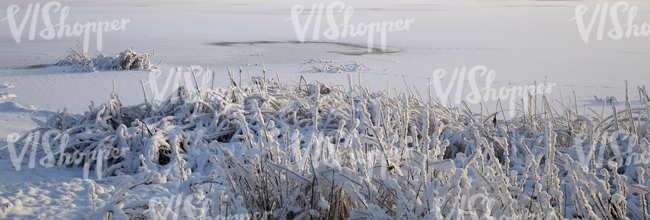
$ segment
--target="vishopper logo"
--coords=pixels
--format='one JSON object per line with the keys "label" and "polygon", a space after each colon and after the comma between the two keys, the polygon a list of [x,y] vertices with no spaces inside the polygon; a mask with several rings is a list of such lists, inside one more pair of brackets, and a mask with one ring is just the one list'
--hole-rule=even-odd
{"label": "vishopper logo", "polygon": [[[214,218],[209,218],[207,213],[211,213],[210,206],[221,201],[213,201],[209,198],[193,196],[188,196],[183,199],[183,195],[172,195],[171,198],[163,197],[154,197],[149,200],[148,209],[143,212],[148,215],[148,218],[154,220],[179,219],[179,215],[183,215],[184,219],[203,219],[226,220],[247,220],[270,219],[273,213],[269,211],[261,212],[242,212],[223,215],[224,214],[215,214]],[[222,195],[221,198],[226,197],[228,195]],[[241,201],[241,195],[237,200]],[[166,206],[163,202],[168,201]],[[191,201],[196,200],[195,203]]]}
{"label": "vishopper logo", "polygon": [[[130,22],[130,19],[125,19],[109,21],[89,22],[82,24],[78,22],[73,25],[67,24],[65,22],[70,12],[69,6],[62,6],[60,2],[50,1],[41,7],[41,3],[29,4],[22,19],[18,25],[16,16],[20,10],[20,6],[16,5],[10,5],[7,9],[7,16],[0,21],[7,21],[12,35],[17,44],[22,42],[21,38],[25,27],[31,15],[31,22],[29,28],[28,40],[33,41],[36,37],[36,29],[39,19],[39,12],[45,27],[39,32],[39,36],[45,40],[50,40],[55,38],[61,38],[65,34],[67,37],[84,35],[83,46],[83,51],[88,52],[90,36],[90,32],[96,33],[97,43],[97,49],[100,53],[102,49],[103,32],[125,30],[126,28],[126,23]],[[55,25],[50,18],[50,12],[59,12],[59,22]],[[58,33],[55,28],[58,27]]]}
{"label": "vishopper logo", "polygon": [[[179,67],[170,69],[166,77],[162,77],[162,71],[158,69],[152,70],[149,74],[149,80],[143,83],[143,85],[148,85],[155,100],[162,100],[169,94],[183,84],[188,90],[196,91],[197,88],[213,88],[214,84],[215,71],[210,71],[208,67],[204,69],[200,66],[191,66],[185,69]],[[161,86],[159,83],[159,79],[165,83]]]}
{"label": "vishopper logo", "polygon": [[[83,177],[85,181],[89,176],[89,171],[92,161],[96,161],[95,168],[98,180],[102,180],[104,160],[112,159],[124,158],[126,151],[131,149],[125,148],[119,149],[103,145],[99,145],[92,150],[80,152],[79,150],[67,151],[68,147],[69,136],[56,130],[48,130],[41,135],[40,132],[29,132],[24,138],[20,138],[19,134],[15,133],[8,135],[7,140],[7,146],[2,148],[8,148],[10,158],[16,171],[20,171],[28,149],[31,145],[31,151],[29,158],[28,166],[30,169],[35,167],[35,161],[39,146],[42,147],[45,154],[39,161],[40,165],[49,168],[55,166],[78,164],[83,163]],[[22,150],[18,154],[16,148],[20,143],[24,143]],[[53,152],[52,146],[58,146],[59,152]],[[58,160],[54,156],[58,154]]]}
{"label": "vishopper logo", "polygon": [[[392,21],[372,22],[367,24],[359,23],[356,25],[350,24],[350,20],[354,11],[352,6],[347,6],[342,2],[336,1],[329,4],[326,9],[324,3],[317,4],[313,4],[310,12],[305,22],[301,25],[299,16],[303,11],[305,7],[301,5],[294,5],[291,10],[291,17],[284,21],[291,20],[296,34],[300,42],[304,42],[307,31],[315,16],[312,39],[317,41],[320,37],[320,28],[324,12],[329,28],[323,32],[324,37],[331,40],[339,39],[339,37],[344,38],[348,36],[352,37],[359,36],[367,36],[367,49],[368,53],[372,53],[375,33],[380,34],[381,50],[386,51],[387,32],[409,30],[410,26],[414,19],[408,19]],[[343,22],[338,25],[335,17],[335,12],[340,13],[344,11]]]}
{"label": "vishopper logo", "polygon": [[[606,20],[611,21],[612,28],[607,32],[607,36],[615,40],[619,40],[624,37],[626,38],[644,36],[650,36],[650,26],[647,22],[640,25],[638,24],[634,24],[634,20],[637,14],[638,10],[637,6],[631,6],[626,2],[620,1],[612,4],[610,8],[608,3],[598,4],[596,6],[591,17],[587,17],[588,23],[586,22],[585,15],[589,8],[587,5],[578,5],[575,10],[575,17],[569,20],[571,21],[575,20],[579,32],[582,39],[585,43],[589,42],[594,25],[598,25],[596,36],[597,41],[603,40]],[[619,19],[619,12],[627,12],[627,18],[623,24]],[[597,19],[599,23],[595,23]]]}
{"label": "vishopper logo", "polygon": [[[581,133],[577,133],[572,136],[573,137],[571,149],[575,151],[580,164],[588,171],[592,168],[598,169],[606,166],[612,169],[627,166],[648,166],[650,163],[650,143],[644,138],[640,138],[635,134],[623,129],[611,131],[605,131],[595,134],[592,138],[589,134]],[[640,130],[649,129],[646,127],[641,127]]]}
{"label": "vishopper logo", "polygon": [[[463,88],[466,76],[471,92],[464,97],[467,102],[474,104],[479,104],[490,100],[495,101],[499,100],[504,101],[509,99],[509,103],[510,117],[514,117],[516,112],[516,103],[519,98],[523,99],[524,106],[528,105],[526,96],[530,95],[539,94],[539,95],[550,94],[552,89],[557,84],[553,83],[534,85],[516,86],[495,88],[491,87],[497,73],[493,70],[489,70],[486,66],[478,65],[468,69],[465,67],[459,68],[455,68],[447,87],[443,89],[442,81],[447,73],[445,69],[435,69],[432,80],[429,84],[433,84],[434,89],[437,97],[441,99],[442,104],[446,104],[447,99],[449,99],[455,82],[457,85],[454,100],[455,105],[461,104],[463,97]],[[477,77],[485,77],[485,83],[484,87],[480,88],[477,82]]]}
{"label": "vishopper logo", "polygon": [[[431,219],[442,219],[446,220],[453,219],[464,219],[468,220],[491,219],[517,220],[532,219],[556,219],[557,213],[553,211],[540,212],[534,213],[530,212],[525,214],[515,214],[501,213],[497,214],[493,211],[499,210],[499,207],[503,206],[502,199],[497,198],[495,194],[483,193],[479,193],[478,191],[474,193],[461,193],[462,195],[443,197],[437,197],[433,198],[432,209],[428,212]],[[447,205],[451,205],[451,209],[448,210],[446,217],[441,214]]]}
{"label": "vishopper logo", "polygon": [[[355,157],[351,159],[337,152],[336,145],[345,146],[351,145],[355,138],[354,136],[346,132],[341,132],[338,136],[334,137],[327,136],[320,132],[316,135],[303,135],[296,130],[290,135],[289,150],[290,160],[295,162],[296,167],[306,167],[309,158],[315,169],[322,166],[337,167],[337,164],[348,163],[352,163],[360,165],[360,167],[366,167],[362,170],[369,177],[375,177],[386,178],[389,173],[394,167],[390,165],[386,156],[385,152],[378,149],[368,150],[365,157]],[[300,145],[304,143],[307,145]],[[404,149],[408,151],[410,149]]]}

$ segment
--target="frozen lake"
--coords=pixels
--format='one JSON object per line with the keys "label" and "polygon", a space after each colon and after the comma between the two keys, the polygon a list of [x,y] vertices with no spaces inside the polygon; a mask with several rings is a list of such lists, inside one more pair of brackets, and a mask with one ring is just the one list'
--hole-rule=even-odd
{"label": "frozen lake", "polygon": [[[245,81],[266,71],[269,77],[277,77],[297,85],[303,76],[309,83],[315,80],[348,89],[350,80],[373,91],[389,90],[392,96],[410,92],[428,101],[428,89],[433,97],[458,108],[464,99],[472,111],[497,112],[497,99],[506,111],[522,100],[523,90],[534,88],[541,106],[542,95],[568,105],[577,105],[579,113],[601,112],[604,99],[619,100],[618,110],[624,109],[626,81],[631,106],[641,106],[638,87],[650,84],[650,3],[646,1],[605,2],[599,1],[534,1],[514,0],[492,1],[449,0],[439,1],[359,1],[301,3],[297,1],[152,1],[79,1],[44,2],[11,0],[0,2],[0,140],[1,147],[9,134],[25,132],[38,126],[31,117],[41,118],[65,108],[74,114],[83,114],[91,104],[105,103],[114,89],[125,105],[144,103],[142,80],[149,99],[163,99],[178,85],[176,71],[180,70],[182,79],[190,79],[190,64],[197,70],[197,81],[204,87],[226,87],[231,84],[227,68],[232,69],[236,80]],[[57,59],[65,57],[79,42],[91,56],[99,52],[114,55],[130,47],[139,52],[156,53],[149,58],[154,65],[160,64],[157,71],[101,71],[93,73],[72,72],[69,67],[53,66]],[[43,167],[18,180],[32,181],[45,190],[43,179],[64,182],[80,175],[62,169],[63,175],[48,174]],[[1,172],[10,175],[9,161],[3,159]],[[73,186],[79,187],[83,184],[75,178]],[[69,187],[65,184],[55,184],[56,189]],[[0,189],[15,189],[3,185]],[[608,105],[604,112],[612,112]]]}

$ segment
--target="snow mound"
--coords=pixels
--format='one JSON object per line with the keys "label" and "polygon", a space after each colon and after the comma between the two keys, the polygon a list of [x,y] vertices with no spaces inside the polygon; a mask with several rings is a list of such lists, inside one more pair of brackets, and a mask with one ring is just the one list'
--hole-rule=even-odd
{"label": "snow mound", "polygon": [[[13,94],[5,92],[0,92],[0,100],[6,99],[10,99],[16,97],[15,94]],[[12,87],[15,87],[11,84],[4,83],[0,83],[0,89],[14,88]]]}
{"label": "snow mound", "polygon": [[13,98],[16,97],[15,94],[13,94],[5,92],[0,92],[0,100]]}
{"label": "snow mound", "polygon": [[43,168],[35,168],[37,172],[26,174],[12,170],[10,162],[6,165],[3,160],[2,163],[9,169],[0,171],[4,177],[9,178],[5,181],[14,183],[0,185],[0,218],[15,219],[72,219],[76,216],[74,212],[89,207],[88,209],[92,210],[92,205],[83,197],[86,193],[85,186],[80,178],[75,178],[70,175],[65,175],[73,171],[58,170],[54,173],[51,169]]}
{"label": "snow mound", "polygon": [[[0,103],[0,112],[31,112],[36,111],[39,109],[32,105],[27,105],[25,106],[13,101],[7,101],[9,102]],[[14,94],[9,94],[12,95]]]}
{"label": "snow mound", "polygon": [[[441,219],[460,216],[482,218],[600,218],[604,219],[639,218],[645,208],[643,196],[649,192],[646,163],[626,163],[632,153],[647,153],[649,149],[648,109],[625,109],[610,117],[577,115],[578,106],[565,106],[559,114],[546,98],[540,104],[542,111],[530,114],[532,107],[518,109],[520,117],[506,121],[496,119],[501,112],[483,114],[470,112],[465,106],[447,108],[431,97],[423,98],[410,92],[390,95],[389,91],[371,92],[366,88],[350,83],[348,90],[319,82],[290,85],[263,77],[253,77],[247,86],[235,84],[232,78],[228,89],[216,91],[197,87],[196,91],[181,87],[164,101],[147,102],[133,106],[123,106],[116,92],[108,102],[99,106],[92,105],[83,116],[75,116],[65,111],[52,116],[33,130],[9,143],[25,148],[43,136],[55,155],[94,155],[81,166],[99,175],[83,182],[92,208],[80,209],[78,217],[94,219],[126,218],[133,219],[165,219],[169,217],[213,219],[262,213],[269,219],[346,219],[350,218],[407,219]],[[617,150],[598,147],[602,160],[584,161],[594,158],[596,147],[611,144],[604,134],[618,130],[630,131],[630,135],[616,137]],[[40,150],[36,155],[48,162],[46,152]]]}

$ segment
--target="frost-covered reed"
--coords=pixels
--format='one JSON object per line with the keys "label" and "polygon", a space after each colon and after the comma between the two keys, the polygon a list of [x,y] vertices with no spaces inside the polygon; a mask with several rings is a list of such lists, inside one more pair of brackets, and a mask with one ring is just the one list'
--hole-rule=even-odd
{"label": "frost-covered reed", "polygon": [[[430,96],[426,99],[411,93],[390,95],[388,91],[370,92],[367,88],[350,84],[347,90],[338,86],[302,80],[294,86],[264,76],[252,78],[247,85],[237,84],[231,75],[229,88],[189,90],[182,86],[164,101],[150,101],[134,106],[124,106],[115,92],[108,102],[98,106],[92,105],[84,115],[76,116],[64,111],[50,117],[31,132],[42,133],[52,129],[68,135],[67,151],[90,152],[98,148],[115,149],[129,148],[129,152],[122,158],[103,160],[102,180],[88,181],[94,208],[85,211],[90,219],[106,219],[110,216],[126,219],[158,219],[177,217],[185,219],[214,219],[220,216],[241,216],[251,213],[271,213],[270,219],[474,219],[498,219],[509,217],[532,219],[596,218],[601,219],[648,219],[649,161],[634,162],[650,152],[648,105],[633,110],[628,104],[607,117],[594,112],[596,116],[579,115],[575,103],[553,105],[544,97],[539,98],[540,102],[518,110],[518,118],[503,120],[504,112],[474,113],[467,106],[445,107]],[[54,153],[61,150],[60,141],[50,140]],[[27,133],[17,143],[30,143]],[[188,198],[185,204],[172,198]],[[532,96],[527,103],[535,103]]]}

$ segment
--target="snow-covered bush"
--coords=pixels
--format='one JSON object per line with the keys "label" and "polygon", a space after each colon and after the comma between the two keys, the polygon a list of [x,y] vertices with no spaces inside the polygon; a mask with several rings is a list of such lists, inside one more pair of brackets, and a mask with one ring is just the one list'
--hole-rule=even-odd
{"label": "snow-covered bush", "polygon": [[[90,170],[100,170],[102,180],[86,181],[93,208],[81,211],[90,219],[114,217],[136,219],[162,219],[178,217],[185,219],[219,219],[224,216],[244,216],[253,213],[270,213],[270,219],[499,219],[509,217],[539,219],[588,218],[613,219],[642,219],[648,216],[649,171],[650,157],[648,107],[633,109],[628,106],[610,117],[577,115],[577,105],[563,105],[560,112],[543,96],[537,112],[532,96],[528,102],[534,105],[520,108],[518,118],[502,120],[503,111],[487,114],[472,112],[466,105],[449,108],[429,96],[426,100],[411,93],[391,95],[388,91],[372,92],[351,82],[347,90],[318,82],[292,85],[263,77],[254,77],[247,86],[233,84],[226,89],[217,91],[201,88],[191,91],[182,86],[164,101],[147,102],[133,106],[124,106],[115,92],[106,104],[94,105],[83,116],[75,116],[65,111],[50,117],[31,133],[43,133],[52,129],[68,136],[66,152],[90,152],[96,149],[129,149],[123,158],[112,158],[90,166]],[[16,141],[17,145],[38,142],[38,136],[25,135]],[[47,139],[54,152],[60,152],[66,146],[56,139]]]}
{"label": "snow-covered bush", "polygon": [[147,53],[137,53],[131,48],[129,48],[115,56],[108,56],[100,53],[93,57],[89,57],[80,46],[78,50],[70,48],[71,52],[67,57],[58,60],[54,65],[63,66],[72,66],[74,71],[89,72],[95,72],[99,70],[147,70],[155,67],[150,64],[149,57],[151,54]]}

